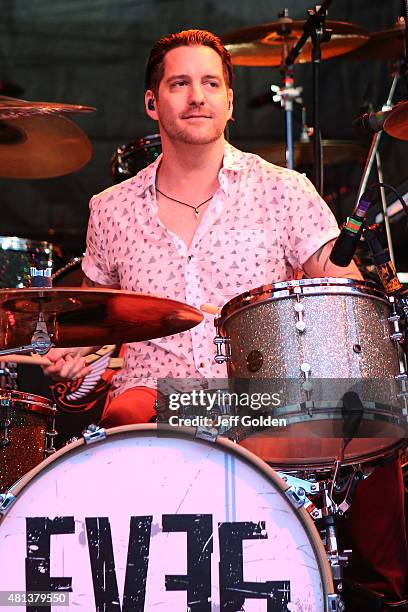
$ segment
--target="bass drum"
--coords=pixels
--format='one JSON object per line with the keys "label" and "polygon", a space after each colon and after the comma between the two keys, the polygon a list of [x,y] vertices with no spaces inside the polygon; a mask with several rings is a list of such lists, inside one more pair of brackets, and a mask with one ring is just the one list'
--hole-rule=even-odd
{"label": "bass drum", "polygon": [[0,574],[0,591],[56,591],[55,595],[69,594],[69,608],[84,610],[182,610],[201,612],[216,610],[259,612],[266,610],[300,612],[307,610],[322,612],[337,609],[328,563],[322,543],[307,512],[292,505],[283,482],[271,468],[252,454],[223,438],[213,443],[192,438],[192,430],[152,425],[134,425],[107,430],[105,439],[89,445],[80,440],[70,444],[33,470],[9,492],[16,498],[4,512],[0,525],[0,546],[6,562]]}

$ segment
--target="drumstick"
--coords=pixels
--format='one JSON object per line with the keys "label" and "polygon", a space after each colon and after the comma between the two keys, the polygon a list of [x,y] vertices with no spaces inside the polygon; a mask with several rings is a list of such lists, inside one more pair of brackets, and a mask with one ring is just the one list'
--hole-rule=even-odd
{"label": "drumstick", "polygon": [[[30,355],[16,354],[7,354],[9,355],[0,356],[0,362],[21,364],[30,365],[48,366],[52,363],[46,356],[42,356],[37,354]],[[121,368],[123,365],[123,358],[111,358],[109,362],[108,367],[115,369]],[[90,354],[85,357],[85,361],[86,365],[88,365],[96,360],[97,356],[94,354]]]}
{"label": "drumstick", "polygon": [[201,311],[208,314],[217,315],[221,313],[221,308],[209,303],[205,303],[200,306]]}
{"label": "drumstick", "polygon": [[6,355],[0,356],[0,362],[11,363],[34,365],[46,366],[51,365],[51,361],[45,357],[37,354],[30,355],[18,354],[10,354]]}

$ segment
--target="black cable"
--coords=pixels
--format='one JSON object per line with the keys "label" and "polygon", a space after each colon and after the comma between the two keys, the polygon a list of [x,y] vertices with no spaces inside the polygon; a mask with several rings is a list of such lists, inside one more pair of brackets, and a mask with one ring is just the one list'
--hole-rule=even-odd
{"label": "black cable", "polygon": [[406,229],[408,232],[408,208],[407,204],[403,198],[400,194],[397,189],[396,189],[391,185],[382,182],[378,182],[368,187],[366,191],[370,193],[370,195],[378,188],[382,187],[390,190],[396,195],[402,206],[404,211],[407,216],[406,223]]}

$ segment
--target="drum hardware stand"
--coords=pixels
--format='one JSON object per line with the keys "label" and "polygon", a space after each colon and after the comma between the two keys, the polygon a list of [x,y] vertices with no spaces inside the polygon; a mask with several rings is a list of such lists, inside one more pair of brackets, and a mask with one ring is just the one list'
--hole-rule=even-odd
{"label": "drum hardware stand", "polygon": [[4,419],[2,418],[0,422],[0,431],[1,435],[0,442],[0,448],[4,448],[9,445],[8,431],[11,424],[9,409],[10,403],[9,399],[5,400],[0,394],[0,407],[2,410],[4,406],[6,407]]}
{"label": "drum hardware stand", "polygon": [[87,445],[95,443],[105,439],[107,434],[106,433],[106,429],[95,424],[91,424],[83,431],[82,435],[84,440]]}
{"label": "drum hardware stand", "polygon": [[[216,347],[216,354],[213,360],[218,364],[226,363],[230,360],[231,348],[231,342],[229,338],[223,338],[220,333],[220,321],[221,319],[219,315],[214,317],[214,325],[216,329],[216,335],[213,341]],[[225,344],[226,350],[226,354],[224,354],[222,349]]]}
{"label": "drum hardware stand", "polygon": [[293,101],[303,104],[300,95],[304,89],[301,87],[295,87],[294,80],[294,66],[285,62],[284,59],[288,54],[288,48],[285,35],[290,34],[290,24],[292,20],[289,17],[289,11],[285,8],[283,12],[277,15],[282,23],[282,29],[280,33],[283,39],[282,62],[280,69],[281,79],[281,83],[280,87],[272,85],[271,89],[274,94],[273,99],[274,102],[280,102],[285,114],[286,138],[286,166],[290,169],[294,169],[294,151],[293,128]]}
{"label": "drum hardware stand", "polygon": [[323,493],[323,504],[321,524],[319,528],[325,547],[332,574],[335,590],[340,594],[343,590],[343,568],[347,566],[352,552],[351,550],[344,550],[343,553],[339,553],[336,529],[336,521],[333,503],[330,498],[326,483]]}
{"label": "drum hardware stand", "polygon": [[17,372],[16,370],[17,364],[13,362],[9,363],[3,362],[0,361],[0,388],[10,389],[15,390],[17,389]]}
{"label": "drum hardware stand", "polygon": [[46,434],[46,443],[45,454],[47,457],[55,453],[57,449],[56,449],[54,445],[54,441],[55,437],[59,434],[55,428],[55,414],[57,409],[55,405],[53,407],[55,411],[54,415],[52,418],[52,427],[51,431],[47,431]]}
{"label": "drum hardware stand", "polygon": [[[366,189],[374,161],[376,161],[379,182],[383,182],[382,167],[379,152],[379,147],[383,131],[379,131],[374,134],[366,161],[357,196],[358,202]],[[390,111],[393,107],[393,101],[397,85],[400,79],[404,77],[407,83],[408,56],[407,58],[408,31],[406,20],[408,16],[408,5],[405,3],[405,10],[401,10],[401,14],[405,21],[405,32],[406,46],[403,59],[394,64],[394,70],[393,79],[387,99],[381,110],[383,112]],[[387,205],[384,190],[380,189],[381,201],[387,240],[391,261],[395,265],[394,254]]]}
{"label": "drum hardware stand", "polygon": [[323,194],[323,161],[320,122],[320,98],[319,93],[320,75],[321,53],[321,44],[327,42],[331,39],[332,31],[326,28],[325,23],[328,8],[333,0],[323,0],[322,4],[308,11],[309,16],[304,27],[304,32],[301,37],[291,50],[284,61],[284,65],[289,67],[294,64],[302,48],[310,36],[312,40],[313,87],[313,132],[314,154],[314,183],[319,194]]}
{"label": "drum hardware stand", "polygon": [[[31,344],[15,348],[0,350],[0,356],[11,354],[23,354],[35,352],[40,355],[44,355],[51,349],[53,345],[41,307],[41,303],[39,303],[39,308],[38,319],[35,330],[31,339]],[[46,267],[43,266],[36,255],[35,257],[37,265],[30,267],[31,288],[52,288],[52,266],[47,262]]]}
{"label": "drum hardware stand", "polygon": [[35,352],[40,355],[44,355],[51,349],[53,345],[50,334],[48,333],[47,324],[44,319],[44,315],[40,308],[36,328],[31,339],[31,344],[22,346],[15,348],[4,349],[0,350],[0,358],[2,355],[15,354],[28,354]]}
{"label": "drum hardware stand", "polygon": [[5,492],[4,494],[0,494],[0,521],[2,516],[4,516],[16,499],[16,497],[10,492]]}

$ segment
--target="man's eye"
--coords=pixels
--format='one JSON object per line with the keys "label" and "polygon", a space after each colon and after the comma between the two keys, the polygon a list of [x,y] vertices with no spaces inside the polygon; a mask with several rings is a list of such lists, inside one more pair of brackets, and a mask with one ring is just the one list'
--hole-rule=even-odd
{"label": "man's eye", "polygon": [[218,88],[219,86],[218,82],[214,81],[208,81],[208,85],[213,88]]}
{"label": "man's eye", "polygon": [[186,81],[175,81],[177,82],[173,82],[172,85],[173,87],[177,87],[186,85]]}

